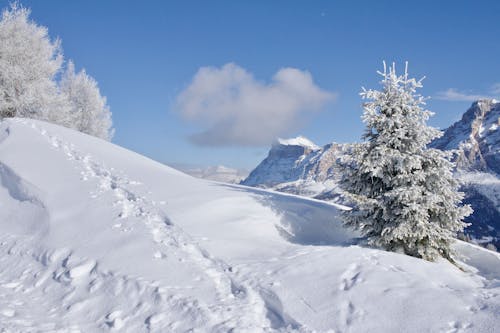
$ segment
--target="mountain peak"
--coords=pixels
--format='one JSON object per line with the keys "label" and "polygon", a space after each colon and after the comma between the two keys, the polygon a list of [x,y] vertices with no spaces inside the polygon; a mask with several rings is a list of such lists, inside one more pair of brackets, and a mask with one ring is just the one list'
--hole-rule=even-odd
{"label": "mountain peak", "polygon": [[500,174],[499,158],[500,146],[500,132],[498,129],[500,126],[500,104],[497,100],[491,99],[484,99],[473,102],[471,106],[463,115],[461,119],[445,130],[443,136],[435,140],[431,145],[432,147],[446,150],[459,149],[459,156],[457,162],[459,168],[467,170],[480,170],[485,171],[489,170]]}
{"label": "mountain peak", "polygon": [[276,144],[280,145],[289,146],[299,146],[309,148],[313,150],[317,150],[321,149],[320,147],[315,144],[310,140],[303,136],[298,136],[294,138],[286,139],[278,138]]}

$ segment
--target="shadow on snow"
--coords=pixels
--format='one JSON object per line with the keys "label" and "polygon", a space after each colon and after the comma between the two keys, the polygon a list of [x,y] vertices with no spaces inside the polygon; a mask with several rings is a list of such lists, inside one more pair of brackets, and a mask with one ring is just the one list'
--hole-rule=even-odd
{"label": "shadow on snow", "polygon": [[276,193],[256,188],[220,183],[214,183],[214,185],[224,187],[230,190],[235,191],[250,193],[258,202],[274,211],[280,218],[280,224],[275,226],[283,238],[292,243],[303,245],[322,245],[345,246],[353,245],[358,243],[359,234],[347,228],[343,227],[339,216],[343,206],[318,201],[287,194]]}

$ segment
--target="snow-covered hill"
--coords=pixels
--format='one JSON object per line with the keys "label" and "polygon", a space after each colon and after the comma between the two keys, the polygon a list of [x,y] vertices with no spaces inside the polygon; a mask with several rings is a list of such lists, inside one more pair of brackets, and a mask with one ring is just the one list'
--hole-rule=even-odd
{"label": "snow-covered hill", "polygon": [[402,255],[356,245],[356,235],[340,226],[337,215],[342,206],[238,185],[226,185],[194,178],[107,142],[51,124],[25,119],[9,119],[0,123],[0,332],[97,332],[101,331],[138,332],[273,332],[441,332],[494,332],[500,325],[500,258],[498,254],[463,242],[456,243],[461,270],[445,261],[432,263]]}

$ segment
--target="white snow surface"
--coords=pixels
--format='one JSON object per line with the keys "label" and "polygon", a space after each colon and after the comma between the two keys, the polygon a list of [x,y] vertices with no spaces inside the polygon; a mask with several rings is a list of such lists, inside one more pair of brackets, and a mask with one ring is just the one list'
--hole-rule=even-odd
{"label": "white snow surface", "polygon": [[460,269],[444,260],[433,263],[356,244],[354,233],[342,228],[337,215],[342,206],[269,191],[196,179],[115,145],[77,132],[39,121],[9,118],[0,124],[0,332],[286,332],[495,332],[500,325],[500,255],[462,241],[456,244]]}
{"label": "white snow surface", "polygon": [[298,137],[286,139],[279,138],[277,141],[278,144],[285,145],[289,145],[300,146],[309,148],[313,150],[317,150],[321,148],[315,144],[311,141],[305,137],[301,136],[298,136]]}

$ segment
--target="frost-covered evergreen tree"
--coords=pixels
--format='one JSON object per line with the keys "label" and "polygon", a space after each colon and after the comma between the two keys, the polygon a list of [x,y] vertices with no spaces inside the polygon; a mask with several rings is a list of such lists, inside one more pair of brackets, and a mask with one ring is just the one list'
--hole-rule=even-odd
{"label": "frost-covered evergreen tree", "polygon": [[64,98],[59,94],[57,84],[54,78],[60,68],[63,61],[59,40],[51,41],[46,28],[39,26],[29,19],[30,10],[13,3],[9,8],[4,10],[0,22],[0,119],[4,117],[27,117],[51,121],[66,126],[71,126],[71,120],[69,116],[69,108]]}
{"label": "frost-covered evergreen tree", "polygon": [[367,127],[364,137],[367,141],[354,147],[350,156],[345,159],[342,167],[343,173],[341,185],[354,205],[353,209],[344,213],[344,223],[361,231],[371,244],[390,250],[429,260],[435,260],[439,255],[452,261],[450,245],[457,233],[463,230],[466,225],[462,220],[472,212],[471,207],[460,205],[464,194],[458,191],[459,183],[453,177],[452,171],[453,165],[450,161],[450,153],[427,148],[428,143],[441,135],[440,131],[425,124],[432,112],[424,109],[425,99],[415,91],[422,86],[422,80],[409,79],[407,71],[401,76],[397,76],[394,65],[387,71],[384,62],[384,71],[379,73],[383,78],[381,91],[363,89],[361,96],[365,99],[363,120]]}
{"label": "frost-covered evergreen tree", "polygon": [[81,70],[79,73],[75,73],[74,64],[70,61],[62,78],[60,86],[62,92],[68,100],[71,108],[72,120],[75,128],[80,131],[103,139],[110,140],[113,134],[111,117],[111,113],[104,97],[100,93],[97,82],[93,78],[86,74],[85,70]]}

